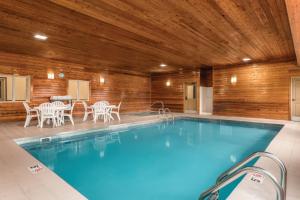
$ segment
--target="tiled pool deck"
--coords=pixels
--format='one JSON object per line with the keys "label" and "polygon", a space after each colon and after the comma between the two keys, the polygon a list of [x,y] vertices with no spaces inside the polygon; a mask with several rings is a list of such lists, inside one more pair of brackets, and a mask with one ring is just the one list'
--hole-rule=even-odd
{"label": "tiled pool deck", "polygon": [[[33,125],[27,128],[23,128],[23,122],[18,122],[0,123],[0,200],[67,200],[87,199],[61,179],[53,172],[44,167],[42,171],[36,174],[32,174],[27,168],[39,162],[33,157],[15,143],[14,139],[30,137],[50,136],[58,133],[82,130],[96,128],[103,128],[108,126],[99,121],[95,124],[91,121],[85,122],[81,122],[81,118],[75,121],[75,127],[69,124],[62,127],[54,128],[38,128]],[[225,119],[247,121],[269,123],[277,123],[284,124],[284,127],[274,139],[266,150],[273,153],[283,160],[286,165],[288,170],[287,199],[292,200],[300,199],[300,143],[300,123],[287,121],[260,119],[233,117],[211,116],[202,116],[190,114],[178,114],[178,116],[187,116],[218,119]],[[262,185],[251,182],[246,177],[230,196],[229,199],[275,199],[275,192],[266,180],[266,185]],[[158,116],[145,116],[123,115],[121,123],[129,123],[158,120]],[[278,175],[278,170],[276,165],[271,165],[269,161],[261,158],[257,164],[265,168]],[[119,124],[117,120],[110,124]]]}

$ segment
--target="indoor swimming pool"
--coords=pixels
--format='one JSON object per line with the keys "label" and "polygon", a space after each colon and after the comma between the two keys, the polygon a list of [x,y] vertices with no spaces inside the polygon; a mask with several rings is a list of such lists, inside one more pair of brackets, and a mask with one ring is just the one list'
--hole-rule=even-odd
{"label": "indoor swimming pool", "polygon": [[[213,185],[218,175],[253,152],[265,150],[270,142],[282,127],[281,125],[254,123],[217,120],[210,120],[186,118],[182,118],[169,122],[162,122],[131,126],[125,126],[112,130],[102,130],[62,137],[54,137],[50,140],[45,142],[34,140],[21,144],[23,148],[90,200],[114,200],[119,199],[142,200],[196,200],[202,191]],[[222,192],[223,198],[230,193],[236,184],[227,188]]]}

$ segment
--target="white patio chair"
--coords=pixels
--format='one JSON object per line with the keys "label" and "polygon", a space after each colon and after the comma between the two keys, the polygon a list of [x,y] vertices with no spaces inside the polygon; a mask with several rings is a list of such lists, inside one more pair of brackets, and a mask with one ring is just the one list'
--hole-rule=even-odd
{"label": "white patio chair", "polygon": [[[114,119],[111,114],[112,108],[113,107],[106,107],[105,111],[106,115],[105,114],[106,118],[107,119],[105,120],[110,122],[112,118],[114,121]],[[101,102],[105,104],[107,105],[105,106],[109,106],[110,105],[108,101],[99,101]]]}
{"label": "white patio chair", "polygon": [[56,106],[54,104],[50,103],[44,103],[39,106],[40,114],[40,127],[43,128],[43,124],[46,119],[52,119],[53,127],[57,126],[57,119]]}
{"label": "white patio chair", "polygon": [[120,102],[117,107],[117,108],[112,109],[110,113],[112,115],[113,114],[117,115],[119,121],[120,121],[120,117],[119,113],[120,111],[120,107],[122,102]]}
{"label": "white patio chair", "polygon": [[88,106],[86,102],[87,101],[82,101],[82,103],[84,107],[85,112],[84,116],[83,121],[86,121],[89,114],[92,114],[92,116],[94,112],[93,111],[93,107],[92,106]]}
{"label": "white patio chair", "polygon": [[65,109],[63,114],[63,118],[68,117],[74,127],[73,114],[73,110],[76,103],[75,101],[69,109]]}
{"label": "white patio chair", "polygon": [[[60,126],[60,125],[64,124],[64,110],[60,109],[56,109],[57,121],[56,121],[58,126]],[[61,101],[55,101],[50,104],[54,105],[56,108],[60,108],[65,106],[65,104]]]}
{"label": "white patio chair", "polygon": [[92,107],[93,107],[94,116],[94,120],[95,124],[96,122],[99,117],[103,117],[104,118],[104,122],[108,121],[107,120],[107,117],[106,106],[110,105],[107,103],[109,102],[103,101],[98,101],[100,102],[96,102]]}
{"label": "white patio chair", "polygon": [[26,110],[26,118],[24,126],[26,129],[27,125],[28,127],[32,118],[37,118],[38,122],[38,124],[40,123],[38,110],[31,108],[30,107],[27,102],[23,102],[23,104]]}

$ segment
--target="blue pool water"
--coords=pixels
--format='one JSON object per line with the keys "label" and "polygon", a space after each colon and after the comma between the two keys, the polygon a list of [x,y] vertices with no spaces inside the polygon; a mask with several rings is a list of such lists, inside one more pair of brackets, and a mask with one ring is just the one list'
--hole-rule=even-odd
{"label": "blue pool water", "polygon": [[[118,199],[135,200],[196,200],[201,192],[213,185],[218,175],[251,153],[264,150],[280,129],[281,125],[273,125],[214,120],[201,120],[179,119],[171,123],[158,123],[138,126],[111,131],[102,131],[61,139],[53,139],[51,143],[30,142],[22,145],[27,151],[66,181],[90,200],[114,200]],[[230,191],[225,190],[224,195],[228,195]]]}

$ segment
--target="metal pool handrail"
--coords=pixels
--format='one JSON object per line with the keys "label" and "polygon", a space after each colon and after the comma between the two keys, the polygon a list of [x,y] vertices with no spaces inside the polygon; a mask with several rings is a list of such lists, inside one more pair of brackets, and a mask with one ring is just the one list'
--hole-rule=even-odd
{"label": "metal pool handrail", "polygon": [[[174,119],[174,115],[169,108],[165,108],[165,114],[167,114],[168,113],[171,117],[173,121]],[[168,120],[168,117],[167,118]]]}
{"label": "metal pool handrail", "polygon": [[[273,154],[268,152],[255,152],[247,157],[243,160],[223,173],[219,176],[216,182],[217,184],[223,180],[226,177],[230,175],[239,169],[244,166],[248,163],[256,158],[261,157],[265,157],[270,159],[276,163],[279,166],[280,170],[280,184],[284,191],[285,193],[286,191],[286,185],[287,171],[285,166],[283,162],[277,157]],[[276,177],[275,180],[277,180]]]}
{"label": "metal pool handrail", "polygon": [[[169,108],[160,108],[158,111],[159,117],[160,117],[167,120],[169,119],[170,116],[174,122],[174,118],[175,119],[174,115]],[[168,115],[169,113],[169,117]]]}
{"label": "metal pool handrail", "polygon": [[[250,173],[257,173],[261,174],[270,179],[276,190],[277,199],[280,200],[285,200],[285,192],[281,186],[282,185],[279,185],[275,177],[269,172],[261,168],[257,167],[247,167],[238,170],[232,173],[225,177],[213,186],[204,192],[200,195],[199,200],[203,200],[207,197],[214,194],[217,194],[218,191],[230,183],[244,175]],[[217,199],[218,199],[218,197],[214,198]]]}

